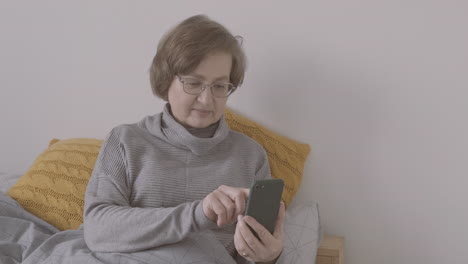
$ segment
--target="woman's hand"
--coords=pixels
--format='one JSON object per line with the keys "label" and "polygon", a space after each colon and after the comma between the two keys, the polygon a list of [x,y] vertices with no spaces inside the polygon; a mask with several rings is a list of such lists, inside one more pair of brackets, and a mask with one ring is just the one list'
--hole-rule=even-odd
{"label": "woman's hand", "polygon": [[[242,255],[247,260],[255,262],[271,262],[277,260],[283,249],[283,237],[284,235],[283,230],[285,214],[285,206],[283,202],[281,202],[277,220],[275,226],[275,230],[272,234],[252,217],[248,216],[239,216],[234,237],[235,246],[240,255]],[[258,235],[259,239],[253,234],[247,225],[249,225]]]}
{"label": "woman's hand", "polygon": [[233,223],[237,218],[237,216],[243,214],[245,210],[245,206],[246,200],[249,194],[249,189],[242,188],[238,188],[222,185],[220,187],[209,194],[203,199],[203,212],[211,221],[216,222],[219,227],[229,224]]}

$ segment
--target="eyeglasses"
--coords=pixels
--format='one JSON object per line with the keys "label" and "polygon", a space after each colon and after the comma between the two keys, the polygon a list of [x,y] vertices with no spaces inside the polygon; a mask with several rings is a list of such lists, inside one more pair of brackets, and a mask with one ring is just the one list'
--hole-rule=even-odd
{"label": "eyeglasses", "polygon": [[183,78],[177,75],[178,79],[183,85],[183,90],[188,94],[194,95],[198,95],[202,93],[207,87],[209,87],[213,96],[219,98],[226,98],[236,90],[236,88],[233,84],[229,83],[222,83],[204,84],[201,80],[193,78]]}

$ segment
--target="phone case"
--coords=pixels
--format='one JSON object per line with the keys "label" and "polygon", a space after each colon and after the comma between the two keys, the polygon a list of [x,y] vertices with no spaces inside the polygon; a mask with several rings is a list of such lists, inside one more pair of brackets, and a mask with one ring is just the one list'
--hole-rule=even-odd
{"label": "phone case", "polygon": [[[279,179],[269,179],[267,180],[261,180],[255,181],[251,187],[249,197],[247,203],[247,207],[245,215],[248,215],[253,217],[268,230],[273,234],[277,218],[281,200],[284,184],[283,180]],[[253,233],[258,237],[255,232]]]}

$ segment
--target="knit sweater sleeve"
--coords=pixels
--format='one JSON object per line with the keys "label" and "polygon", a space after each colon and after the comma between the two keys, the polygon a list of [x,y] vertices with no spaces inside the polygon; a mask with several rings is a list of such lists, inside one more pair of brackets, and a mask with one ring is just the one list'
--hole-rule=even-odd
{"label": "knit sweater sleeve", "polygon": [[255,178],[257,180],[271,179],[271,170],[269,164],[268,157],[266,153],[266,152],[262,146],[258,145],[258,146],[260,150],[260,157],[259,167],[256,173]]}
{"label": "knit sweater sleeve", "polygon": [[181,241],[191,233],[216,227],[216,224],[209,220],[203,212],[201,200],[183,203],[175,207],[163,208],[138,208],[130,206],[130,191],[125,154],[125,150],[119,140],[118,132],[114,128],[103,143],[85,194],[84,223],[84,238],[87,245],[92,251],[109,252],[135,252]]}

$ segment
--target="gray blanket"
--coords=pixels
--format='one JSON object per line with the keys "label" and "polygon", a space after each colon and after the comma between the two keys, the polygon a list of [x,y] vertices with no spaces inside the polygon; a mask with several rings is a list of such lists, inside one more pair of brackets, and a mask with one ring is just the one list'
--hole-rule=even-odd
{"label": "gray blanket", "polygon": [[16,263],[33,264],[40,264],[93,263],[117,263],[121,264],[128,263],[206,263],[236,263],[221,244],[215,244],[211,232],[197,233],[180,243],[160,247],[156,249],[132,253],[107,253],[90,251],[84,241],[82,228],[75,230],[60,231],[46,222],[25,211],[15,200],[0,192],[0,264]]}
{"label": "gray blanket", "polygon": [[[84,241],[82,228],[75,230],[60,231],[53,226],[26,211],[14,200],[0,191],[0,264],[22,263],[27,264],[66,264],[70,263],[91,264],[99,263],[110,264],[159,263],[163,264],[212,263],[232,264],[237,263],[250,263],[241,258],[234,260],[220,243],[213,243],[217,240],[212,232],[196,233],[180,243],[168,245],[145,251],[130,253],[115,253],[91,252]],[[276,264],[296,264],[315,263],[315,257],[322,235],[318,206],[316,201],[289,207],[286,213],[284,250]]]}

